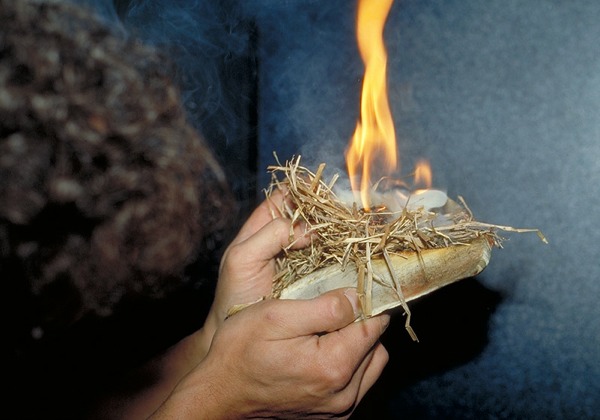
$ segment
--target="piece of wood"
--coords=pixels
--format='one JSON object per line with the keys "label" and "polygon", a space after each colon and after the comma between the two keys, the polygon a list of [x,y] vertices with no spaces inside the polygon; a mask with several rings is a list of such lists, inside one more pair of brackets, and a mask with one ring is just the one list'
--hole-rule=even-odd
{"label": "piece of wood", "polygon": [[[373,316],[403,304],[403,300],[409,301],[425,295],[453,282],[479,274],[489,263],[492,246],[490,239],[483,236],[465,245],[453,245],[448,247],[433,249],[424,249],[420,253],[410,252],[389,255],[389,260],[394,269],[395,277],[390,273],[389,266],[384,258],[374,258],[370,260],[373,278],[371,290],[363,290],[358,293],[371,294],[370,313],[365,316]],[[353,264],[349,263],[343,271],[341,265],[334,265],[323,268],[297,280],[282,291],[280,299],[311,299],[328,291],[340,288],[357,287],[359,280],[359,269]],[[399,294],[394,283],[394,277],[399,281],[401,290]],[[367,273],[362,273],[366,280]],[[365,280],[362,284],[369,284]]]}

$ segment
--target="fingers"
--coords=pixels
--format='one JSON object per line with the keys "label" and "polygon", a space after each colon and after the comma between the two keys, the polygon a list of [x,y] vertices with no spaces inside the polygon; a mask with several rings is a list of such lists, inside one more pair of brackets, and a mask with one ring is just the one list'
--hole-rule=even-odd
{"label": "fingers", "polygon": [[273,305],[265,315],[266,321],[271,324],[271,330],[275,339],[283,339],[304,336],[320,335],[324,333],[336,331],[352,323],[358,317],[355,289],[338,289],[326,293],[313,299],[303,300],[282,300],[272,301]]}
{"label": "fingers", "polygon": [[[219,286],[231,289],[229,293],[234,300],[230,304],[247,303],[263,296],[270,294],[272,286],[272,280],[275,273],[275,258],[289,242],[289,230],[290,224],[288,220],[280,218],[271,221],[256,233],[240,243],[230,246],[227,250],[221,262]],[[243,301],[234,301],[241,297]]]}
{"label": "fingers", "polygon": [[358,303],[355,288],[333,290],[311,300],[289,300],[273,301],[274,305],[265,313],[265,318],[274,339],[281,339],[313,335],[317,338],[321,347],[326,347],[333,358],[341,358],[345,360],[354,361],[354,366],[358,366],[367,351],[374,345],[389,323],[389,315],[383,315],[359,322],[354,322],[359,315]]}
{"label": "fingers", "polygon": [[[356,400],[356,405],[360,402],[367,392],[374,384],[380,376],[389,359],[389,354],[383,345],[379,341],[373,349],[371,358],[365,361],[365,366],[363,370],[361,365],[362,375],[358,389],[358,394]],[[361,373],[360,370],[356,372],[358,376]]]}
{"label": "fingers", "polygon": [[356,407],[369,390],[375,383],[381,374],[389,358],[387,351],[381,343],[377,342],[373,348],[365,355],[360,364],[342,390],[335,395],[331,402],[331,409],[337,412],[350,414]]}
{"label": "fingers", "polygon": [[289,245],[290,241],[290,223],[288,219],[278,218],[270,221],[251,236],[233,246],[229,253],[228,257],[237,260],[236,262],[246,262],[250,263],[270,261],[279,254],[283,248]]}
{"label": "fingers", "polygon": [[356,361],[361,360],[365,353],[365,349],[369,349],[377,342],[389,323],[389,315],[383,313],[382,315],[348,325],[347,327],[339,330],[332,334],[325,335],[320,338],[321,345],[326,345],[332,347],[331,352],[335,353],[339,353],[339,357],[353,357]]}
{"label": "fingers", "polygon": [[226,251],[221,262],[221,270],[226,263],[257,265],[261,265],[266,261],[273,259],[285,248],[291,245],[291,249],[299,249],[309,244],[311,238],[305,232],[304,226],[299,224],[293,227],[290,220],[285,218],[273,218],[272,211],[276,211],[275,206],[280,204],[283,199],[282,193],[278,192],[273,194],[270,200],[266,200],[255,210]]}
{"label": "fingers", "polygon": [[341,378],[346,377],[348,382],[343,392],[339,392],[340,404],[348,404],[347,409],[357,404],[380,376],[389,358],[388,353],[378,340],[388,326],[390,319],[389,315],[384,314],[365,320],[352,323],[341,329],[319,337],[319,347],[323,349],[329,357],[325,361],[326,365],[335,366]]}
{"label": "fingers", "polygon": [[256,208],[240,230],[238,234],[231,244],[236,244],[244,241],[251,236],[268,223],[275,218],[282,217],[278,209],[285,198],[281,191],[275,191],[270,197],[265,200]]}
{"label": "fingers", "polygon": [[[247,342],[250,350],[246,349],[234,358],[244,357],[248,359],[247,366],[264,365],[261,371],[265,376],[269,371],[275,380],[279,378],[290,378],[291,383],[297,384],[296,389],[306,390],[298,395],[305,407],[309,406],[317,412],[328,412],[348,415],[379,377],[388,359],[388,353],[378,341],[389,321],[389,315],[383,315],[363,321],[353,322],[358,315],[355,289],[337,289],[311,300],[268,300],[249,307],[224,323],[222,339],[216,341],[215,348],[231,349],[233,342],[240,343]],[[287,401],[286,398],[277,397],[277,401]],[[277,385],[278,390],[286,388]]]}
{"label": "fingers", "polygon": [[[382,315],[371,319],[354,323],[343,329],[322,337],[320,342],[332,340],[337,341],[333,347],[327,342],[321,346],[326,348],[330,358],[326,363],[338,369],[338,373],[343,389],[336,396],[332,402],[339,412],[352,411],[379,378],[389,359],[389,355],[386,349],[379,341],[380,335],[385,329],[389,322],[389,315]],[[347,333],[350,343],[342,338]]]}

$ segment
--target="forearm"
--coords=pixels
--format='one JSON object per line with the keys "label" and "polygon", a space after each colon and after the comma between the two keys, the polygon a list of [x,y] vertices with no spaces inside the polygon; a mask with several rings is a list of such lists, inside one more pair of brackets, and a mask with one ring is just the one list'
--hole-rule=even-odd
{"label": "forearm", "polygon": [[119,418],[123,419],[138,418],[148,418],[169,396],[178,383],[195,367],[202,361],[208,352],[213,332],[209,332],[203,328],[182,340],[167,350],[164,354],[149,362],[140,369],[130,374],[126,381],[126,385],[109,395],[104,397],[94,411],[94,416],[98,418]]}
{"label": "forearm", "polygon": [[188,419],[201,420],[215,420],[231,418],[237,418],[233,413],[227,413],[227,410],[219,400],[207,389],[202,387],[194,389],[192,394],[192,390],[187,389],[183,392],[175,392],[168,397],[149,418],[153,420],[166,420],[171,419],[184,420]]}

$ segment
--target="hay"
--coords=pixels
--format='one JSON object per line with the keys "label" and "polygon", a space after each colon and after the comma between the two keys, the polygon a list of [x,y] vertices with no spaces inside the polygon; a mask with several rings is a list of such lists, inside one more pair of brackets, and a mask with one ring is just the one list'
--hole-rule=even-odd
{"label": "hay", "polygon": [[[310,235],[310,245],[301,249],[292,249],[296,239],[293,230],[290,231],[290,242],[276,262],[276,273],[273,283],[271,298],[278,298],[283,290],[297,280],[323,267],[338,264],[342,270],[350,264],[356,265],[358,272],[357,288],[364,315],[370,315],[370,295],[373,279],[370,264],[373,259],[385,259],[389,266],[389,256],[407,251],[419,254],[423,249],[440,248],[469,243],[477,238],[486,237],[495,247],[501,247],[503,239],[497,231],[526,232],[536,232],[542,240],[546,241],[541,233],[534,229],[520,229],[477,222],[463,199],[459,197],[460,204],[451,200],[442,208],[431,211],[421,207],[412,208],[404,207],[401,211],[393,212],[381,206],[367,212],[359,208],[356,204],[350,205],[341,200],[334,191],[337,175],[327,182],[322,177],[326,165],[322,163],[314,173],[300,164],[300,155],[281,165],[278,160],[276,165],[268,167],[273,179],[265,193],[268,200],[276,190],[282,191],[285,198],[272,217],[288,217],[295,226],[302,221]],[[410,311],[403,298],[399,280],[394,279],[402,306],[407,316],[407,328],[412,337],[416,338],[410,327]],[[445,222],[440,224],[435,223],[441,216]]]}
{"label": "hay", "polygon": [[[329,182],[322,180],[326,164],[320,164],[315,173],[300,164],[301,156],[296,157],[282,165],[275,156],[278,165],[269,166],[272,177],[270,185],[264,192],[268,201],[276,190],[282,192],[285,198],[278,206],[272,205],[272,218],[283,217],[291,220],[289,245],[282,249],[282,255],[276,259],[276,273],[273,279],[272,292],[254,302],[236,305],[228,311],[228,316],[232,316],[246,307],[264,299],[277,299],[293,284],[318,270],[336,266],[343,271],[351,264],[356,272],[356,286],[363,318],[372,317],[372,300],[373,284],[382,280],[375,276],[372,264],[384,261],[391,278],[391,284],[382,285],[389,288],[406,314],[405,326],[411,337],[417,341],[417,337],[410,325],[411,313],[401,288],[401,282],[391,260],[395,257],[406,258],[407,253],[417,256],[424,276],[426,271],[422,251],[445,248],[452,249],[462,245],[467,246],[485,241],[491,246],[501,248],[504,238],[499,235],[499,231],[523,233],[534,232],[547,244],[546,237],[537,229],[520,229],[476,221],[462,197],[458,197],[458,202],[449,199],[443,207],[429,210],[421,206],[403,206],[400,211],[391,211],[381,204],[368,212],[354,204],[349,205],[336,195],[334,187],[339,177],[335,174]],[[310,245],[296,250],[294,244],[299,238],[295,237],[294,229],[300,222],[306,226],[305,234],[310,235]]]}

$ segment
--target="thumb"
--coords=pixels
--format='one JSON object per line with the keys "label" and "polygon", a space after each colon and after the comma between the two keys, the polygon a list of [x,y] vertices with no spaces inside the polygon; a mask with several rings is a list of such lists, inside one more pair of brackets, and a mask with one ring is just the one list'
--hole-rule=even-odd
{"label": "thumb", "polygon": [[354,322],[359,315],[358,300],[355,288],[333,290],[313,299],[303,300],[277,300],[278,304],[269,315],[275,326],[274,333],[280,338],[288,338],[325,333],[339,330]]}

